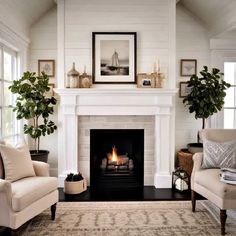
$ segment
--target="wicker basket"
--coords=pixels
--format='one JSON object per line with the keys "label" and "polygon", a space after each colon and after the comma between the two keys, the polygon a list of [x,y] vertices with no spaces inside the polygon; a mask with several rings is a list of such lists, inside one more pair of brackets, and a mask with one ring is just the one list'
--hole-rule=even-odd
{"label": "wicker basket", "polygon": [[193,154],[187,151],[189,150],[185,149],[181,149],[181,150],[177,152],[177,163],[178,167],[182,167],[183,170],[186,171],[190,178],[192,172],[193,166],[193,162],[192,158]]}
{"label": "wicker basket", "polygon": [[80,181],[73,181],[75,182],[69,181],[64,181],[64,192],[67,194],[78,194],[83,192],[87,190],[87,187],[86,180],[84,179]]}

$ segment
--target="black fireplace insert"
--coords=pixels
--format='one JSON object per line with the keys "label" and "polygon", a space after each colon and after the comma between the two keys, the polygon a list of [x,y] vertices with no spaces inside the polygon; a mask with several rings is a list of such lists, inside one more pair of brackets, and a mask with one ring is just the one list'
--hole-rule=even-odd
{"label": "black fireplace insert", "polygon": [[90,129],[90,186],[92,193],[106,192],[114,194],[116,192],[122,193],[122,192],[139,190],[143,188],[144,182],[144,129]]}

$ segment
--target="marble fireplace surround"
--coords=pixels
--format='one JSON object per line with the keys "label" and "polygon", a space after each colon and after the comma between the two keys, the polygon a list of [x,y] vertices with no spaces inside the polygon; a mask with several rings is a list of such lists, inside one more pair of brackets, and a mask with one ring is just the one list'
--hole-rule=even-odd
{"label": "marble fireplace surround", "polygon": [[[55,91],[60,97],[58,135],[58,169],[59,187],[63,187],[66,174],[72,171],[77,173],[78,169],[79,151],[79,121],[78,116],[153,116],[154,118],[154,166],[153,183],[156,188],[171,188],[171,173],[174,168],[174,139],[175,135],[174,118],[175,113],[174,104],[174,98],[177,92],[177,89],[158,89],[118,88],[92,88],[90,89],[55,89]],[[82,173],[86,176],[89,176],[89,173]],[[145,161],[145,152],[144,159]]]}

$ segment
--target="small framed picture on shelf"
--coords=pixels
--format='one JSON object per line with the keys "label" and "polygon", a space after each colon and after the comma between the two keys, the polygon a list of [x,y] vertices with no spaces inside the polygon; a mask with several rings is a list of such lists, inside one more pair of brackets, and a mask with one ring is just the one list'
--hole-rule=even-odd
{"label": "small framed picture on shelf", "polygon": [[38,73],[40,76],[42,72],[43,72],[49,76],[50,77],[54,77],[55,75],[55,60],[38,60]]}
{"label": "small framed picture on shelf", "polygon": [[154,88],[155,86],[155,79],[153,75],[149,75],[145,73],[141,73],[137,75],[137,87],[140,88]]}
{"label": "small framed picture on shelf", "polygon": [[191,76],[197,73],[197,60],[195,59],[181,59],[180,68],[180,75],[183,76]]}
{"label": "small framed picture on shelf", "polygon": [[187,87],[187,82],[180,82],[179,95],[180,98],[184,98],[185,97],[191,92],[191,88],[189,87]]}
{"label": "small framed picture on shelf", "polygon": [[44,93],[46,94],[43,94],[47,97],[51,97],[54,96],[54,90],[53,92],[54,87],[54,84],[50,83],[49,85],[48,83],[48,87],[51,89],[48,91]]}

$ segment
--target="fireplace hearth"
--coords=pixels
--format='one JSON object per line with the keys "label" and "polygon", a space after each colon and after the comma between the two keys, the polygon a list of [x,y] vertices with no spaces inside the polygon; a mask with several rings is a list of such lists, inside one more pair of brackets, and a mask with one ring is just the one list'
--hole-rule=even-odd
{"label": "fireplace hearth", "polygon": [[132,191],[143,188],[144,182],[144,129],[94,129],[90,131],[90,185],[92,193],[106,192],[110,193],[126,191]]}

